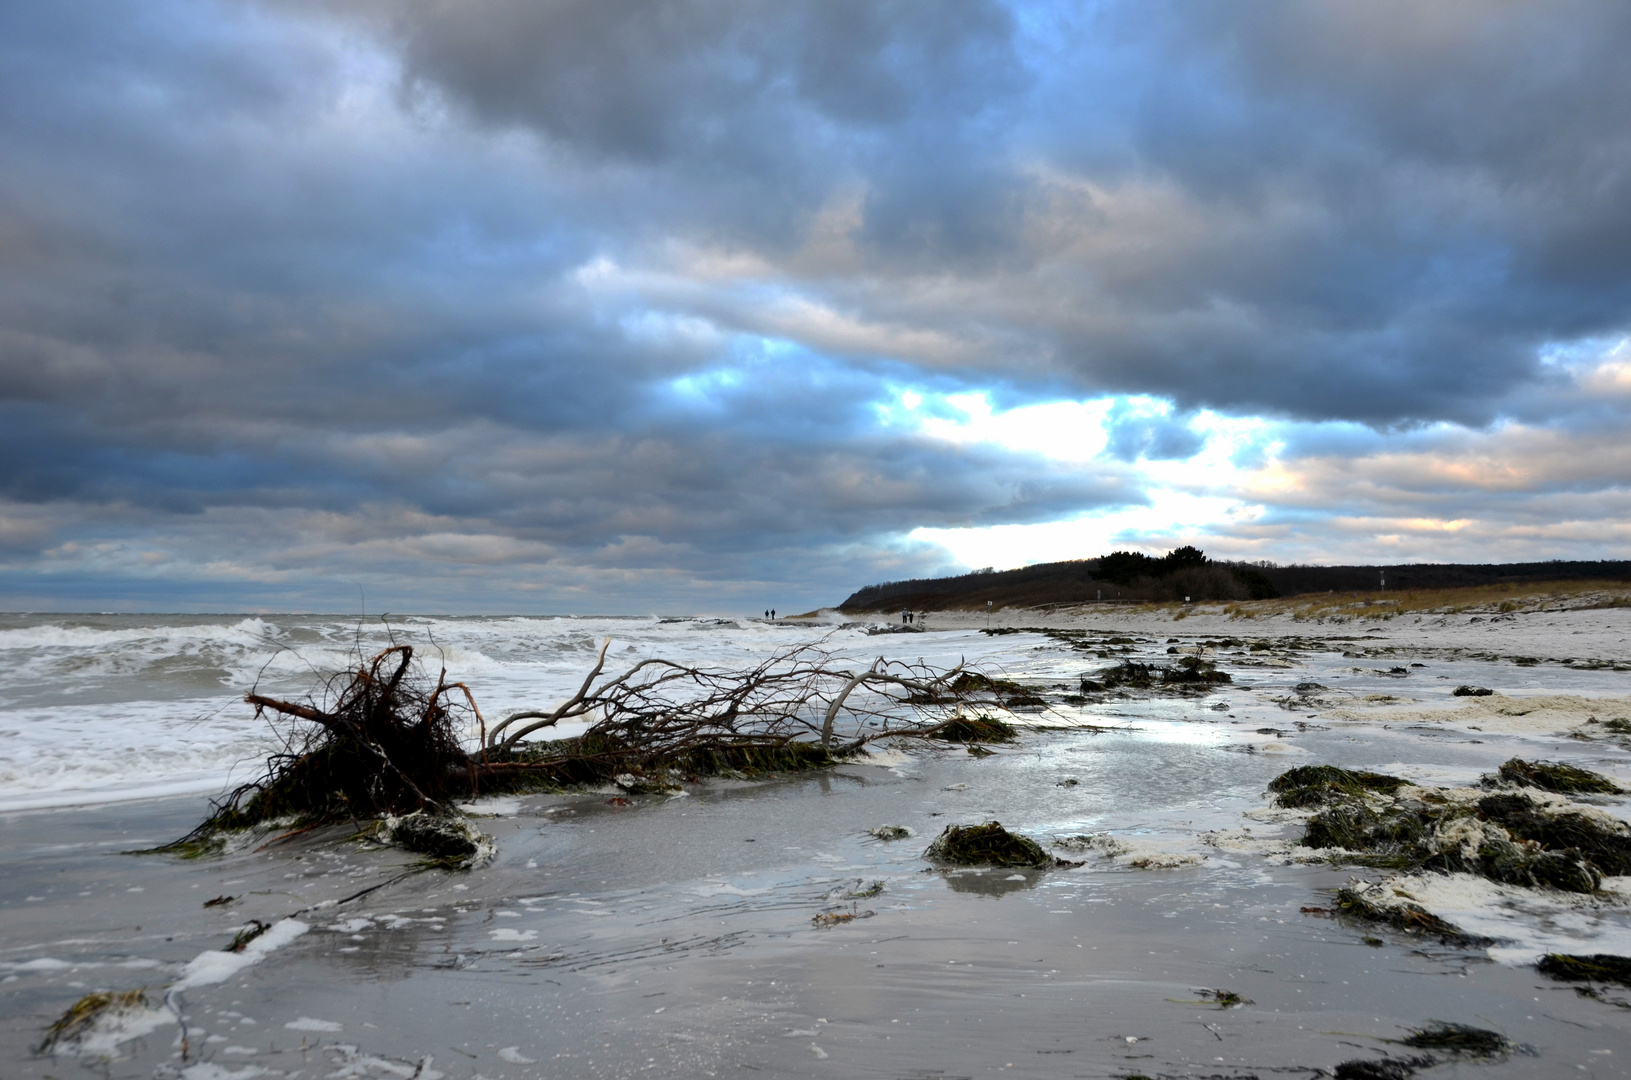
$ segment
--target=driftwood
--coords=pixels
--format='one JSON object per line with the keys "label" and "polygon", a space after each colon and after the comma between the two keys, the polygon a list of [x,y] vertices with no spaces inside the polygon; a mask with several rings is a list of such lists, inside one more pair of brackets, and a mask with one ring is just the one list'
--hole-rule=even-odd
{"label": "driftwood", "polygon": [[[394,645],[328,683],[320,701],[286,701],[251,691],[245,701],[277,720],[285,747],[269,759],[264,776],[231,792],[199,830],[178,844],[200,845],[216,832],[282,817],[308,824],[451,810],[453,800],[499,791],[608,781],[666,787],[669,775],[786,770],[825,766],[882,737],[957,737],[981,711],[1003,709],[996,683],[961,663],[948,669],[877,658],[864,668],[848,664],[823,643],[800,645],[777,653],[748,669],[732,670],[648,657],[616,675],[606,674],[607,640],[577,692],[553,708],[514,711],[489,729],[469,688],[439,672],[433,682],[415,663],[412,646]],[[568,721],[588,722],[588,729],[575,737],[539,742],[528,739]]]}
{"label": "driftwood", "polygon": [[[744,739],[776,745],[812,739],[827,753],[846,754],[883,735],[929,735],[951,718],[940,716],[947,704],[972,703],[976,696],[955,685],[967,669],[961,664],[946,670],[878,658],[866,670],[850,670],[820,644],[802,645],[773,655],[751,669],[733,670],[687,665],[660,658],[642,660],[624,672],[596,683],[604,668],[608,639],[579,691],[553,710],[513,712],[486,734],[485,751],[497,761],[514,754],[524,737],[565,720],[594,718],[587,737],[611,738],[662,756],[680,753],[695,744]],[[850,722],[841,731],[836,722],[845,712]],[[533,721],[505,734],[514,723]]]}

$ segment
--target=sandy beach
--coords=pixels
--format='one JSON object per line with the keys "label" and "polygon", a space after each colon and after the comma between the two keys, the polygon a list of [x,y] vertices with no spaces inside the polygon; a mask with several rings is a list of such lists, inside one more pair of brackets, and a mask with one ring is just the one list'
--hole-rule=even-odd
{"label": "sandy beach", "polygon": [[[197,860],[123,854],[183,834],[206,810],[200,795],[6,813],[0,944],[0,1053],[11,1076],[252,1077],[832,1076],[1314,1076],[1346,1061],[1417,1054],[1397,1041],[1435,1019],[1501,1032],[1511,1050],[1476,1064],[1442,1054],[1427,1076],[1619,1076],[1631,1050],[1624,1009],[1538,975],[1531,963],[1545,951],[1631,953],[1627,879],[1610,878],[1591,896],[1441,877],[1436,892],[1296,846],[1306,815],[1271,807],[1266,785],[1292,765],[1321,763],[1376,770],[1430,788],[1470,785],[1512,757],[1568,761],[1631,785],[1631,751],[1606,722],[1631,716],[1622,664],[1631,613],[1617,609],[1337,622],[1107,609],[1065,613],[996,612],[991,627],[1084,631],[1075,642],[1032,632],[984,635],[985,618],[931,613],[923,633],[866,636],[861,626],[838,632],[848,651],[974,658],[1055,696],[1046,710],[1015,714],[1022,737],[976,757],[962,747],[888,746],[835,769],[764,782],[704,781],[675,796],[622,796],[614,790],[484,801],[469,808],[498,845],[494,860],[470,873],[413,872],[413,856],[317,832]],[[922,849],[945,825],[996,819],[1082,865],[1024,872],[947,870],[926,862]],[[1125,695],[1070,705],[1058,690],[1122,657],[1166,663],[1202,654],[1233,680],[1199,696]],[[1485,945],[1444,941],[1330,916],[1332,890],[1359,880],[1409,890]],[[34,1054],[48,1026],[85,993],[136,990],[145,997],[45,1057]],[[272,928],[241,953],[221,952],[253,920]],[[831,631],[782,626],[717,632],[790,636]],[[1591,797],[1593,812],[1631,815],[1624,798]],[[871,829],[905,826],[907,839],[879,840]],[[1492,689],[1488,697],[1453,697],[1464,683]]]}

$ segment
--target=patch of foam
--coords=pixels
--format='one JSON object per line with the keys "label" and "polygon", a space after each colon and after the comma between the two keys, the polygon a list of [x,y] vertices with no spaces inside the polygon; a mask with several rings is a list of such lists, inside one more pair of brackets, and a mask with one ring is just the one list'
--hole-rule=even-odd
{"label": "patch of foam", "polygon": [[302,1016],[283,1025],[285,1029],[291,1030],[313,1032],[338,1032],[344,1030],[343,1024],[332,1021]]}
{"label": "patch of foam", "polygon": [[696,895],[707,897],[726,895],[744,897],[759,895],[772,891],[768,888],[746,889],[728,883],[710,881],[688,890]]}
{"label": "patch of foam", "polygon": [[[1470,934],[1498,940],[1487,951],[1492,958],[1505,963],[1528,964],[1549,952],[1631,954],[1631,897],[1618,889],[1607,889],[1592,895],[1506,885],[1468,874],[1421,873],[1401,875],[1367,885],[1362,894],[1366,900],[1386,908],[1415,903]],[[1608,879],[1614,884],[1626,879]]]}
{"label": "patch of foam", "polygon": [[1631,697],[1563,695],[1542,695],[1519,697],[1493,694],[1485,697],[1453,699],[1455,703],[1441,706],[1382,707],[1367,709],[1343,707],[1326,710],[1320,715],[1328,719],[1369,722],[1474,725],[1489,733],[1535,736],[1582,728],[1589,719],[1631,719]]}
{"label": "patch of foam", "polygon": [[499,796],[495,795],[457,804],[459,809],[465,813],[477,816],[487,816],[501,818],[518,816],[523,808],[524,800],[518,796]]}
{"label": "patch of foam", "polygon": [[489,930],[490,938],[496,942],[525,942],[535,940],[539,933],[535,930],[518,930],[511,928],[496,928]]}
{"label": "patch of foam", "polygon": [[[434,1059],[428,1056],[415,1063],[360,1054],[358,1046],[346,1044],[335,1044],[327,1049],[339,1055],[339,1068],[327,1074],[327,1080],[340,1080],[351,1077],[375,1078],[382,1077],[394,1077],[398,1080],[443,1080],[446,1074],[431,1067]],[[205,1080],[238,1080],[224,1077]]]}
{"label": "patch of foam", "polygon": [[65,970],[77,966],[95,966],[93,965],[75,964],[55,958],[43,957],[28,961],[14,963],[0,962],[0,969],[13,973],[27,973]]}
{"label": "patch of foam", "polygon": [[240,1069],[232,1070],[213,1062],[203,1062],[184,1067],[181,1071],[182,1080],[247,1080],[267,1074],[268,1070],[260,1066],[248,1065]]}
{"label": "patch of foam", "polygon": [[175,1018],[168,1010],[154,1009],[142,1005],[128,1008],[109,1008],[99,1015],[85,1032],[70,1042],[54,1048],[54,1053],[64,1052],[84,1057],[117,1058],[120,1045],[124,1043],[147,1035],[161,1027],[175,1022]]}
{"label": "patch of foam", "polygon": [[242,951],[237,953],[213,950],[200,954],[184,968],[181,979],[171,985],[170,989],[179,990],[224,982],[245,968],[259,962],[272,952],[308,932],[308,925],[293,919],[283,919],[246,945]]}
{"label": "patch of foam", "polygon": [[1083,837],[1072,837],[1055,841],[1054,846],[1070,851],[1095,852],[1105,861],[1130,869],[1173,869],[1197,865],[1207,860],[1206,855],[1179,849],[1172,843],[1153,842],[1147,838],[1116,836],[1106,833]]}
{"label": "patch of foam", "polygon": [[896,767],[910,763],[911,759],[906,753],[895,747],[878,748],[874,747],[867,747],[864,753],[855,759],[857,763],[882,767]]}

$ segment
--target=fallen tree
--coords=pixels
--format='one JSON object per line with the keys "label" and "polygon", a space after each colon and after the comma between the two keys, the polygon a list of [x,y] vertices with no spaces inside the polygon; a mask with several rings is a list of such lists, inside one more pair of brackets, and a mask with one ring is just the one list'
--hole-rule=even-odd
{"label": "fallen tree", "polygon": [[[881,738],[964,737],[972,719],[986,722],[973,730],[1009,731],[982,713],[1003,710],[1002,685],[960,664],[949,669],[878,658],[864,668],[846,662],[822,642],[781,650],[749,669],[713,668],[650,657],[615,675],[606,673],[609,638],[577,691],[554,708],[515,711],[489,728],[470,689],[441,670],[432,680],[407,645],[396,645],[360,662],[305,701],[287,701],[251,691],[245,699],[281,733],[283,744],[261,776],[226,795],[197,830],[168,848],[193,855],[215,848],[223,834],[273,821],[299,831],[333,823],[416,820],[395,839],[411,847],[425,816],[451,815],[457,800],[497,793],[615,782],[628,791],[661,790],[704,775],[790,771],[828,766]],[[536,737],[571,721],[588,722],[587,730],[573,737],[536,742]]]}

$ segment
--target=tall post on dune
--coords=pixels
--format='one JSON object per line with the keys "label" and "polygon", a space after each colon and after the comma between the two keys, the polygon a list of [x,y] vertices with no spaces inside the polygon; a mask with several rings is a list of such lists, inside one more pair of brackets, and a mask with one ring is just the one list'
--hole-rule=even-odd
{"label": "tall post on dune", "polygon": [[987,602],[987,629],[990,629],[990,623],[991,613],[993,605],[993,601],[989,600]]}

